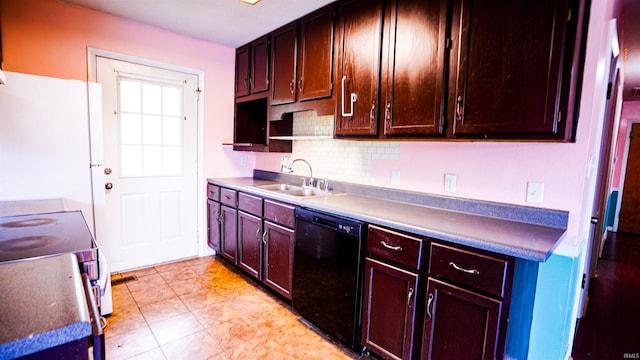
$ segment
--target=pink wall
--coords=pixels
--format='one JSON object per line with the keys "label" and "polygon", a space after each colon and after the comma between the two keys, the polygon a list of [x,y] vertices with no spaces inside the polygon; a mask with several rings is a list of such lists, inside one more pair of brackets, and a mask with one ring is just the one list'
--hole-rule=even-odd
{"label": "pink wall", "polygon": [[233,132],[233,113],[234,49],[212,43],[183,36],[167,31],[103,13],[68,4],[58,0],[0,0],[4,70],[52,77],[87,80],[87,47],[91,47],[192,68],[204,71],[204,145],[204,177],[217,177],[249,174],[254,157],[250,157],[246,167],[240,167],[239,156],[246,156],[222,148],[221,143],[231,140]]}

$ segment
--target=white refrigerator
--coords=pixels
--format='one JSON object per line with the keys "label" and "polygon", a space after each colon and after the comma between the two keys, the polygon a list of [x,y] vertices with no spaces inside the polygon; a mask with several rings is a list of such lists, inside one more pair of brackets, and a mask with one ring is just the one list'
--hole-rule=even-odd
{"label": "white refrigerator", "polygon": [[[5,71],[6,84],[0,85],[0,203],[23,204],[23,211],[37,212],[51,210],[46,208],[61,204],[64,210],[81,210],[99,246],[100,242],[100,229],[104,222],[104,205],[105,201],[102,136],[101,86],[95,83],[46,77]],[[103,314],[111,313],[111,300],[109,276],[102,280],[107,293],[103,298]],[[101,257],[102,268],[100,273],[108,276],[107,260]]]}

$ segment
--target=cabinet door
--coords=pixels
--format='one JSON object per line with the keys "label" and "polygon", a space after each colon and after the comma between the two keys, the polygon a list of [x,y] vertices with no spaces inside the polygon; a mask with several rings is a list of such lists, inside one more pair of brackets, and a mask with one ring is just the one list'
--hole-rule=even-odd
{"label": "cabinet door", "polygon": [[221,208],[221,228],[220,235],[221,233],[220,241],[221,255],[235,264],[237,263],[237,256],[236,252],[237,248],[237,225],[236,218],[237,210],[223,205]]}
{"label": "cabinet door", "polygon": [[297,47],[297,33],[296,24],[292,24],[277,31],[272,34],[272,90],[271,105],[277,105],[295,102],[297,83],[296,79]]}
{"label": "cabinet door", "polygon": [[238,214],[238,266],[255,278],[260,279],[261,259],[262,237],[262,233],[261,218],[239,211]]}
{"label": "cabinet door", "polygon": [[266,36],[255,41],[251,45],[251,82],[250,82],[252,94],[268,90],[269,86],[269,42]]}
{"label": "cabinet door", "polygon": [[209,199],[207,202],[208,226],[208,246],[214,250],[218,253],[220,252],[220,232],[221,228],[220,223],[221,218],[220,215],[220,203],[213,201]]}
{"label": "cabinet door", "polygon": [[374,352],[388,359],[414,359],[420,347],[419,343],[414,344],[414,337],[416,328],[416,315],[418,288],[418,275],[380,262],[366,257],[365,264],[365,271],[362,338],[363,344]]}
{"label": "cabinet door", "polygon": [[497,349],[499,319],[502,305],[500,301],[430,278],[427,285],[427,298],[422,346],[422,359],[430,359],[434,360],[445,359],[463,359],[494,360]]}
{"label": "cabinet door", "polygon": [[336,80],[340,82],[341,90],[337,100],[336,124],[336,135],[377,135],[377,127],[380,75],[380,67],[382,24],[382,0],[352,0],[341,2],[339,28],[340,35],[339,41],[342,46],[340,56],[338,60],[339,67]]}
{"label": "cabinet door", "polygon": [[446,50],[445,45],[447,13],[447,0],[395,0],[387,5],[382,64],[382,92],[385,135],[419,135],[442,134],[444,122],[445,84],[445,62]]}
{"label": "cabinet door", "polygon": [[272,289],[291,301],[293,261],[294,239],[294,231],[290,229],[265,221],[264,226],[265,230],[264,247],[264,283]]}
{"label": "cabinet door", "polygon": [[335,18],[335,6],[329,6],[302,19],[300,23],[300,44],[298,72],[298,97],[300,101],[309,100],[327,97],[331,97],[333,92],[333,53]]}
{"label": "cabinet door", "polygon": [[236,51],[236,66],[235,89],[235,96],[237,97],[249,95],[249,91],[250,89],[249,85],[250,67],[250,47],[249,45],[238,48]]}
{"label": "cabinet door", "polygon": [[569,15],[568,0],[500,0],[489,3],[476,0],[462,0],[458,17],[454,17],[454,27],[460,34],[457,80],[451,111],[454,122],[454,135],[470,135],[483,137],[512,136],[534,134],[556,134],[561,117],[559,104],[563,76],[564,44]]}

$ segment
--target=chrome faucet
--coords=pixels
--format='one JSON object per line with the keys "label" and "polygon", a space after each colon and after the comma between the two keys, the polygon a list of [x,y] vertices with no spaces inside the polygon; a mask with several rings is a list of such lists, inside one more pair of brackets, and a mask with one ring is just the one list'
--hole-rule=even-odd
{"label": "chrome faucet", "polygon": [[[306,164],[309,168],[310,173],[309,180],[309,186],[313,186],[314,179],[313,176],[313,171],[311,166],[309,162],[301,158],[297,158],[297,159],[292,160],[287,164],[281,164],[281,170],[282,172],[291,173],[293,172],[292,168],[291,168],[294,163],[298,162],[302,162]],[[306,186],[306,179],[303,178],[303,186]]]}

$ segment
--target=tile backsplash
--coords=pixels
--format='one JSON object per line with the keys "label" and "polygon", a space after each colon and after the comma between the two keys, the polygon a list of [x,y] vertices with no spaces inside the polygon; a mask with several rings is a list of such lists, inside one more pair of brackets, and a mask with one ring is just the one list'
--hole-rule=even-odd
{"label": "tile backsplash", "polygon": [[[399,152],[399,143],[394,141],[364,141],[325,139],[315,140],[294,140],[291,158],[302,158],[310,162],[314,171],[314,178],[328,178],[343,181],[367,184],[372,184],[372,176],[371,172],[372,160],[398,160]],[[332,115],[324,116],[316,116],[315,111],[307,111],[294,114],[293,129],[293,136],[332,136],[335,119]],[[294,168],[297,174],[307,174],[306,168],[302,165],[295,164]]]}

